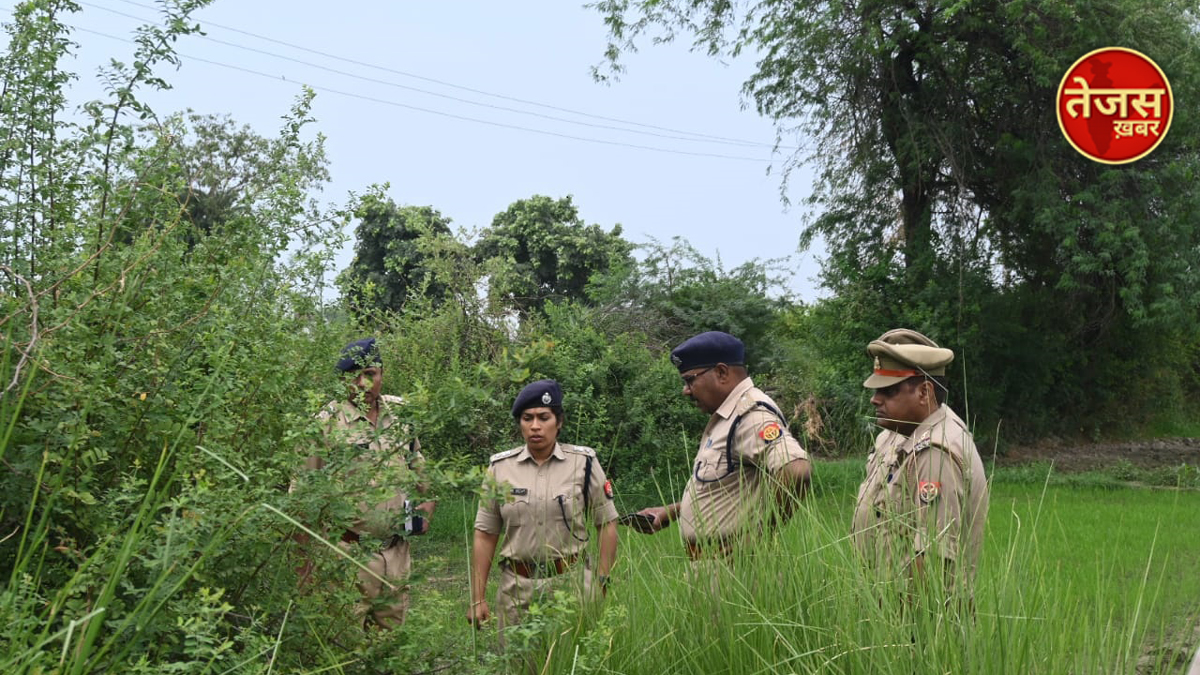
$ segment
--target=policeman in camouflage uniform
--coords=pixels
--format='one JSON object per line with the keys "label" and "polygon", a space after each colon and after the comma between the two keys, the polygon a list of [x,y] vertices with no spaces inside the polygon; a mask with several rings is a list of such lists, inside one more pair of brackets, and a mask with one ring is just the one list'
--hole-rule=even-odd
{"label": "policeman in camouflage uniform", "polygon": [[702,411],[711,415],[694,462],[693,471],[680,502],[639,511],[653,519],[643,531],[656,532],[678,519],[687,551],[692,559],[728,557],[740,545],[790,516],[795,500],[802,497],[810,480],[810,465],[807,454],[787,428],[786,420],[775,402],[754,385],[745,368],[744,345],[738,338],[723,332],[711,331],[694,336],[676,347],[670,358],[684,380],[682,393],[692,399]]}
{"label": "policeman in camouflage uniform", "polygon": [[[378,494],[381,488],[387,497],[377,503],[374,496],[358,503],[358,517],[340,533],[340,547],[359,558],[363,550],[369,551],[369,559],[364,562],[369,571],[359,570],[359,587],[365,599],[358,609],[364,616],[364,625],[371,623],[383,628],[396,627],[404,622],[409,600],[407,581],[411,566],[409,537],[426,534],[436,504],[432,500],[413,506],[402,486],[415,484],[421,493],[427,488],[418,481],[424,462],[419,441],[397,422],[396,409],[405,402],[400,397],[381,394],[383,365],[374,337],[351,343],[344,348],[336,367],[347,383],[348,399],[329,402],[317,415],[324,443],[333,458],[351,446],[349,462],[338,462],[336,479],[346,484],[349,492]],[[324,456],[316,455],[307,458],[305,465],[309,470],[323,470],[328,465]],[[361,484],[360,474],[373,476],[366,484]]]}
{"label": "policeman in camouflage uniform", "polygon": [[946,391],[945,369],[955,355],[915,330],[895,329],[872,341],[866,350],[873,361],[873,374],[862,384],[875,392],[870,401],[876,410],[877,423],[882,427],[866,465],[867,477],[859,489],[851,532],[856,546],[872,566],[919,579],[929,565],[944,570],[946,584],[965,583],[969,592],[981,548],[990,492],[982,461],[966,424],[944,402]]}
{"label": "policeman in camouflage uniform", "polygon": [[[592,599],[607,588],[608,576],[615,560],[618,540],[613,490],[592,448],[558,442],[558,435],[563,423],[562,390],[555,380],[540,380],[527,385],[516,398],[512,411],[526,444],[491,456],[487,482],[503,488],[505,499],[481,499],[477,510],[472,555],[471,603],[466,619],[477,627],[492,615],[485,594],[491,565],[500,539],[501,576],[496,598],[500,628],[518,623],[534,598],[547,596],[557,589],[567,589]],[[599,559],[594,565],[588,556],[589,524],[595,528],[599,541]]]}

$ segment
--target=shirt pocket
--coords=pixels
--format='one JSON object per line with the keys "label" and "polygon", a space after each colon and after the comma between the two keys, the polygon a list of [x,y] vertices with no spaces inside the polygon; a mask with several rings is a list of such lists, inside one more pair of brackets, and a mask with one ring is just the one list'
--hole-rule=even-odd
{"label": "shirt pocket", "polygon": [[574,542],[588,541],[588,528],[581,484],[572,484],[571,488],[559,494],[551,503],[552,513],[547,515],[550,535],[548,543],[551,547],[574,548]]}
{"label": "shirt pocket", "polygon": [[[736,472],[738,465],[737,458],[728,458],[723,448],[719,450],[711,447],[705,449],[698,454],[693,469],[695,479],[701,483],[715,483],[720,482]],[[733,464],[731,467],[728,459],[732,459]]]}
{"label": "shirt pocket", "polygon": [[502,502],[500,506],[500,514],[505,530],[514,531],[518,528],[532,524],[532,508],[529,494],[524,495],[513,495],[510,500]]}

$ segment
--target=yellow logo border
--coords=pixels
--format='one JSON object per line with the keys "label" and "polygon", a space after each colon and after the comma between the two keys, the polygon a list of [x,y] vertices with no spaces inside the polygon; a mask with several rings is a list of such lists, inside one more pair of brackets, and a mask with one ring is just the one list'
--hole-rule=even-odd
{"label": "yellow logo border", "polygon": [[[1056,116],[1061,133],[1071,146],[1080,154],[1092,161],[1110,165],[1122,165],[1137,161],[1144,157],[1157,148],[1166,137],[1176,110],[1176,101],[1169,80],[1164,72],[1153,59],[1141,52],[1130,48],[1113,46],[1093,50],[1080,57],[1066,70],[1056,91],[1054,102]],[[1165,127],[1155,143],[1142,153],[1131,158],[1120,160],[1107,160],[1093,156],[1079,147],[1067,132],[1064,125],[1060,105],[1062,93],[1067,83],[1067,79],[1079,64],[1093,55],[1111,51],[1120,51],[1129,53],[1140,57],[1152,65],[1161,76],[1167,91],[1167,95],[1170,102],[1170,111],[1167,117]]]}

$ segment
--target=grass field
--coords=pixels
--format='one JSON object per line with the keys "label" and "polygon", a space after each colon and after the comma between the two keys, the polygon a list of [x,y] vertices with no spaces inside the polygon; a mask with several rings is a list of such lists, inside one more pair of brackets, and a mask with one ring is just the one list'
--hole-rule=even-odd
{"label": "grass field", "polygon": [[[675,529],[650,537],[622,529],[620,559],[601,616],[582,619],[569,602],[547,608],[527,631],[544,639],[536,658],[543,672],[680,673],[1038,672],[1051,673],[1133,672],[1142,658],[1141,672],[1183,672],[1166,646],[1188,644],[1200,613],[1200,491],[1113,486],[1106,477],[1049,477],[1023,469],[998,469],[994,477],[986,544],[975,593],[976,619],[955,622],[937,608],[897,602],[856,564],[845,539],[862,462],[827,462],[819,467],[814,495],[781,533],[754,555],[739,560],[715,597],[712,586],[693,582]],[[430,645],[432,662],[450,672],[493,671],[505,667],[495,658],[495,630],[471,631],[465,623],[467,558],[464,531],[471,527],[475,506],[466,497],[442,500],[433,533],[416,548],[419,596],[412,611],[438,630]],[[647,505],[646,497],[624,498],[622,512]]]}

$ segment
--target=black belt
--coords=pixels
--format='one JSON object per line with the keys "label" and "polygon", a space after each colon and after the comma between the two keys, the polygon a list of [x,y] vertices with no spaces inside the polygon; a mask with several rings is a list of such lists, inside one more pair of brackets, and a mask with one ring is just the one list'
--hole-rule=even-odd
{"label": "black belt", "polygon": [[[361,538],[361,534],[348,529],[342,533],[340,540],[345,543],[356,544],[360,542]],[[400,535],[393,535],[383,540],[384,544],[383,548],[389,548],[399,543],[404,537]]]}
{"label": "black belt", "polygon": [[529,562],[507,559],[501,562],[501,566],[511,570],[519,576],[527,578],[541,578],[557,576],[567,571],[577,560],[579,556],[575,554],[566,558],[544,561]]}

